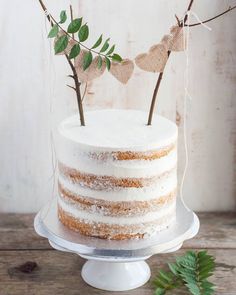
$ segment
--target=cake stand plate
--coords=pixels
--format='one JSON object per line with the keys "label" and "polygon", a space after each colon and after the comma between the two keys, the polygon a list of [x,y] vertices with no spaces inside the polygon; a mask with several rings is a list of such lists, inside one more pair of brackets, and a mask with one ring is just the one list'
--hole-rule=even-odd
{"label": "cake stand plate", "polygon": [[142,285],[148,281],[150,277],[150,269],[145,260],[155,254],[173,252],[178,250],[182,245],[184,241],[193,237],[198,233],[199,227],[199,220],[196,214],[187,208],[179,198],[177,201],[177,209],[176,224],[165,230],[164,230],[153,236],[140,240],[114,241],[83,236],[66,228],[58,219],[57,214],[57,205],[55,201],[44,207],[36,216],[34,222],[34,226],[36,231],[39,235],[48,239],[51,246],[56,249],[62,251],[75,253],[88,260],[82,268],[82,278],[90,285],[97,288],[110,291],[123,291],[133,289]]}

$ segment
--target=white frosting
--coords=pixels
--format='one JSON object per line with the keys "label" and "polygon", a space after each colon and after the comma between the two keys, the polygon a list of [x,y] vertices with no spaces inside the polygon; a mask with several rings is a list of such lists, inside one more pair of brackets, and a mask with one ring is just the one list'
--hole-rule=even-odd
{"label": "white frosting", "polygon": [[158,219],[171,214],[175,214],[176,203],[174,202],[167,206],[165,206],[157,211],[153,211],[141,216],[120,216],[118,217],[102,215],[95,212],[91,213],[85,210],[81,210],[74,206],[70,206],[67,202],[63,201],[63,199],[59,198],[58,201],[59,206],[66,212],[73,216],[73,217],[84,220],[86,222],[91,223],[91,222],[111,224],[128,225],[132,225],[153,222],[157,221]]}
{"label": "white frosting", "polygon": [[83,147],[87,150],[118,151],[124,150],[135,151],[146,151],[158,148],[166,147],[176,141],[177,137],[177,127],[174,123],[163,117],[159,116],[153,116],[152,126],[146,126],[148,114],[144,112],[135,110],[98,110],[85,113],[86,122],[86,126],[80,126],[79,115],[73,116],[63,121],[59,127],[59,133],[62,137],[70,140],[75,144],[80,145],[81,151]]}
{"label": "white frosting", "polygon": [[137,188],[133,187],[125,188],[120,188],[107,191],[105,190],[96,190],[83,186],[79,185],[78,183],[74,183],[69,179],[59,175],[59,181],[63,187],[76,195],[98,199],[110,201],[144,201],[158,198],[169,194],[175,190],[177,186],[177,181],[176,170],[174,169],[168,174],[162,177],[156,181],[154,185],[149,185],[151,186]]}

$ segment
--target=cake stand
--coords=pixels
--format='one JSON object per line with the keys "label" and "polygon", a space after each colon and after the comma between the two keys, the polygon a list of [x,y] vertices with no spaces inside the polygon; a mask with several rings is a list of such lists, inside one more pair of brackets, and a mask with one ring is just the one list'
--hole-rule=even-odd
{"label": "cake stand", "polygon": [[199,227],[199,220],[196,214],[187,208],[181,199],[177,199],[177,217],[175,225],[155,235],[145,239],[139,240],[117,241],[101,239],[83,236],[66,228],[58,219],[57,214],[57,205],[55,200],[43,208],[36,216],[34,222],[34,228],[39,235],[48,239],[51,246],[56,249],[62,251],[75,253],[88,260],[83,266],[81,275],[86,283],[96,288],[111,291],[122,291],[134,289],[144,284],[149,280],[151,273],[148,264],[144,261],[154,254],[174,252],[181,248],[184,241],[193,237],[198,233]]}

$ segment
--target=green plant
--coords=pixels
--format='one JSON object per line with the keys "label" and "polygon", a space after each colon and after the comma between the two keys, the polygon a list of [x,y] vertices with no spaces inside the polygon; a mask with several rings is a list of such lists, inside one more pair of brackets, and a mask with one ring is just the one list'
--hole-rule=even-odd
{"label": "green plant", "polygon": [[115,53],[115,45],[110,46],[110,38],[107,38],[104,42],[102,34],[100,36],[91,48],[85,45],[84,42],[89,38],[89,28],[87,23],[83,23],[83,18],[74,18],[71,4],[70,6],[70,22],[66,30],[62,26],[67,20],[67,13],[65,10],[61,11],[59,21],[56,20],[48,11],[42,0],[39,0],[41,7],[45,13],[50,24],[51,28],[48,34],[48,38],[54,38],[54,50],[55,54],[64,54],[72,71],[72,75],[67,76],[74,80],[74,87],[70,85],[66,85],[75,91],[77,100],[80,117],[81,126],[85,126],[85,123],[83,107],[83,98],[80,90],[81,82],[79,79],[73,60],[80,54],[81,48],[85,49],[86,53],[83,58],[83,70],[86,71],[90,66],[94,60],[94,54],[97,58],[96,65],[98,69],[102,68],[104,62],[109,72],[111,65],[111,61],[119,62],[123,61],[119,54]]}
{"label": "green plant", "polygon": [[190,294],[197,295],[210,295],[214,293],[214,284],[208,281],[208,278],[212,275],[215,268],[215,260],[213,256],[207,254],[207,251],[202,251],[196,252],[192,251],[188,251],[185,255],[176,258],[176,262],[168,264],[169,271],[160,270],[158,276],[154,280],[154,284],[156,288],[154,295],[163,295],[172,290],[183,287],[188,290]]}
{"label": "green plant", "polygon": [[[48,35],[49,38],[55,38],[54,48],[55,54],[63,52],[69,47],[68,55],[71,60],[80,54],[81,47],[87,50],[87,53],[84,57],[83,70],[86,70],[91,64],[93,60],[93,55],[99,56],[97,65],[100,69],[102,65],[103,57],[106,64],[107,69],[110,70],[111,61],[121,62],[122,58],[116,53],[114,53],[115,45],[110,46],[110,38],[108,38],[103,41],[103,35],[100,35],[99,37],[92,47],[90,48],[83,43],[89,38],[89,27],[87,23],[83,23],[83,17],[72,19],[66,29],[61,26],[66,22],[67,18],[67,13],[64,9],[60,14],[60,20],[56,21],[54,17],[50,16],[52,23],[52,27]],[[72,43],[72,48],[69,48],[70,42]]]}

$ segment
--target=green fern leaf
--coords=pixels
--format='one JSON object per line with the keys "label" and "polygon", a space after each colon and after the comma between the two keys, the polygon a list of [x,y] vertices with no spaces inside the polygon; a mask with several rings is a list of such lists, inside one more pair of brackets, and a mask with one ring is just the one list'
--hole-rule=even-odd
{"label": "green fern leaf", "polygon": [[176,263],[168,263],[169,268],[174,275],[178,275],[179,267]]}
{"label": "green fern leaf", "polygon": [[173,278],[172,274],[170,272],[166,272],[161,270],[160,272],[159,270],[159,274],[162,279],[169,283],[172,282]]}
{"label": "green fern leaf", "polygon": [[189,290],[191,294],[196,295],[203,295],[201,292],[200,288],[194,283],[187,283],[186,285]]}
{"label": "green fern leaf", "polygon": [[206,279],[212,275],[215,268],[215,259],[205,251],[196,252],[188,251],[185,255],[176,258],[176,262],[168,264],[170,271],[168,272],[160,270],[158,277],[155,279],[154,283],[157,288],[154,295],[159,295],[166,294],[166,291],[172,290],[184,286],[188,290],[190,294],[195,295],[213,295],[215,288],[213,284]]}
{"label": "green fern leaf", "polygon": [[155,291],[154,295],[163,295],[167,292],[165,290],[161,288],[157,288]]}

